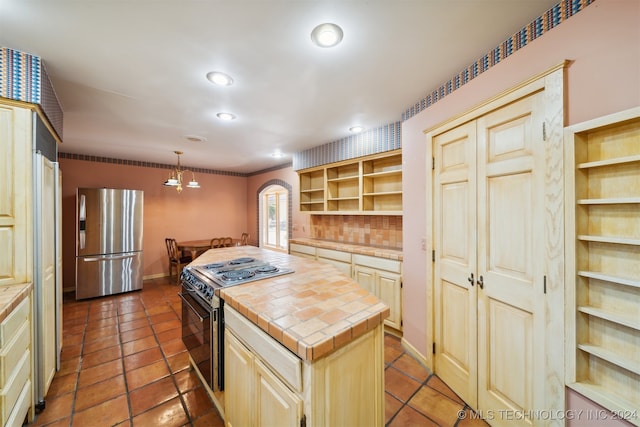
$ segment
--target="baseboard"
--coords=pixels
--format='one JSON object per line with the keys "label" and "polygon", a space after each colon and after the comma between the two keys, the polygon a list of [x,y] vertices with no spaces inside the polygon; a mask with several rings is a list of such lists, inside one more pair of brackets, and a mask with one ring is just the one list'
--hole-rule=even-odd
{"label": "baseboard", "polygon": [[143,276],[143,281],[156,279],[166,277],[170,276],[169,275],[168,273],[157,273],[159,274],[155,274]]}
{"label": "baseboard", "polygon": [[401,342],[402,347],[409,353],[419,362],[430,372],[433,372],[433,369],[428,365],[427,358],[424,356],[414,347],[407,341],[402,337]]}

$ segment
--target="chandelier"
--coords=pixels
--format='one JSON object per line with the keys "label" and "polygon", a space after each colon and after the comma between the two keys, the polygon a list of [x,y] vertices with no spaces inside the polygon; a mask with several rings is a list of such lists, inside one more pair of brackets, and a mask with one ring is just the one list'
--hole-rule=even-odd
{"label": "chandelier", "polygon": [[189,170],[185,170],[181,169],[180,160],[180,156],[184,153],[180,151],[173,151],[178,156],[177,167],[172,171],[170,176],[164,183],[165,186],[171,186],[175,187],[179,194],[182,190],[183,174],[191,172],[192,176],[192,180],[187,183],[186,187],[191,188],[200,188],[199,183],[195,179],[194,173]]}

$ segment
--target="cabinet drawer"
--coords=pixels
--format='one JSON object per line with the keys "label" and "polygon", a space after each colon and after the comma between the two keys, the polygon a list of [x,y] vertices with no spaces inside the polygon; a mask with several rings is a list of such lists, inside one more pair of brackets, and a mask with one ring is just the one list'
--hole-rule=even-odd
{"label": "cabinet drawer", "polygon": [[8,342],[6,346],[0,350],[0,389],[4,389],[6,384],[9,380],[11,375],[28,348],[30,339],[29,322],[23,322],[23,325],[10,342]]}
{"label": "cabinet drawer", "polygon": [[336,267],[339,271],[343,273],[349,277],[351,277],[351,271],[352,267],[351,263],[347,263],[330,259],[318,258],[318,261],[322,261],[321,262],[330,264]]}
{"label": "cabinet drawer", "polygon": [[25,384],[28,382],[30,374],[30,352],[27,350],[19,361],[18,365],[8,380],[5,387],[4,386],[0,392],[0,405],[2,408],[2,423],[5,424],[11,411],[18,400]]}
{"label": "cabinet drawer", "polygon": [[400,274],[401,272],[401,261],[384,258],[374,257],[366,255],[354,254],[353,257],[353,263],[357,265],[367,266],[379,270],[383,270],[393,272]]}
{"label": "cabinet drawer", "polygon": [[18,427],[23,425],[23,421],[27,415],[29,409],[31,405],[31,381],[27,380],[22,389],[16,403],[13,408],[9,415],[8,419],[5,426],[10,427]]}
{"label": "cabinet drawer", "polygon": [[335,260],[348,263],[351,263],[351,253],[334,250],[322,248],[317,248],[317,258],[323,258]]}
{"label": "cabinet drawer", "polygon": [[291,253],[296,252],[302,254],[311,255],[309,256],[315,257],[316,253],[316,248],[314,247],[292,243],[290,245],[290,251]]}
{"label": "cabinet drawer", "polygon": [[0,324],[0,348],[3,348],[16,332],[25,321],[29,319],[30,305],[29,307],[30,298],[25,298]]}
{"label": "cabinet drawer", "polygon": [[225,305],[224,310],[225,324],[234,334],[239,339],[249,346],[254,353],[262,360],[266,363],[295,391],[302,392],[302,361],[279,343],[273,338],[261,330],[243,316],[233,309]]}

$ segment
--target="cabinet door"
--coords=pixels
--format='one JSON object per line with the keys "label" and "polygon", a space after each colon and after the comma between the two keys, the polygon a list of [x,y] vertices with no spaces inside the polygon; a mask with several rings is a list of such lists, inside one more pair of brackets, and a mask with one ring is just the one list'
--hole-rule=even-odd
{"label": "cabinet door", "polygon": [[402,312],[401,309],[401,276],[395,273],[383,271],[378,271],[376,281],[379,295],[378,296],[384,303],[390,307],[390,316],[385,320],[385,324],[399,330],[401,329]]}
{"label": "cabinet door", "polygon": [[366,290],[374,295],[378,296],[378,291],[375,280],[375,270],[367,267],[363,267],[356,264],[353,268],[353,279],[357,282]]}
{"label": "cabinet door", "polygon": [[256,360],[255,365],[256,409],[257,409],[255,426],[272,426],[295,427],[299,425],[303,410],[303,401],[295,394],[263,364],[260,360]]}
{"label": "cabinet door", "polygon": [[227,427],[239,427],[255,425],[253,409],[255,406],[255,398],[253,393],[254,375],[254,366],[255,358],[245,346],[241,343],[227,330],[225,334],[225,377],[227,381],[233,383],[227,385],[225,392],[225,415]]}

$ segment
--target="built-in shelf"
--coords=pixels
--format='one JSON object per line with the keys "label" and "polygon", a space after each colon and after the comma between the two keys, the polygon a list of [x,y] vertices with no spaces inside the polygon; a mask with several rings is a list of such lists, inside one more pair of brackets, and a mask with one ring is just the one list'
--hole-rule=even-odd
{"label": "built-in shelf", "polygon": [[[640,224],[640,168],[640,107],[617,114],[569,127],[565,131],[567,169],[567,194],[573,195],[575,207],[567,210],[567,278],[566,282],[568,299],[566,382],[573,389],[615,413],[640,414],[640,362],[637,345],[640,340]],[[627,420],[640,427],[640,416]]]}
{"label": "built-in shelf", "polygon": [[[364,214],[397,215],[402,214],[402,157],[399,149],[394,151],[360,158],[356,160],[346,161],[300,171],[300,210],[305,212],[338,214],[342,212]],[[319,205],[322,198],[323,206]]]}

